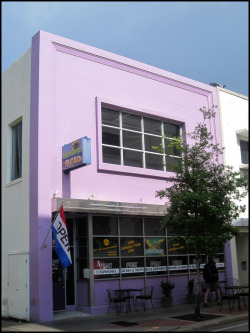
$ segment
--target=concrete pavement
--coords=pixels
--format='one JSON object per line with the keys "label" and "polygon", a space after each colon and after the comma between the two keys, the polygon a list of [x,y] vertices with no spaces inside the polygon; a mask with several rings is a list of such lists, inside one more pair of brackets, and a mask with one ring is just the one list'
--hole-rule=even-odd
{"label": "concrete pavement", "polygon": [[[248,307],[243,306],[240,312],[236,303],[232,312],[229,311],[227,302],[223,306],[221,312],[219,312],[220,307],[214,302],[210,302],[209,307],[205,308],[201,305],[201,313],[203,316],[201,322],[196,322],[191,319],[177,319],[172,317],[194,314],[194,305],[189,304],[177,305],[170,308],[157,308],[155,311],[151,308],[137,312],[131,312],[129,313],[123,312],[118,315],[115,313],[111,313],[103,315],[92,315],[84,314],[78,311],[55,313],[53,321],[40,323],[26,322],[19,322],[15,320],[5,319],[2,318],[2,332],[18,331],[23,332],[35,331],[46,332],[73,331],[78,332],[125,332],[132,331],[137,332],[162,331],[160,332],[174,331],[178,332],[185,331],[198,331],[202,328],[206,328],[209,330],[210,325],[234,322],[244,319],[248,319]],[[210,315],[216,318],[206,320]],[[216,316],[223,315],[220,317]]]}

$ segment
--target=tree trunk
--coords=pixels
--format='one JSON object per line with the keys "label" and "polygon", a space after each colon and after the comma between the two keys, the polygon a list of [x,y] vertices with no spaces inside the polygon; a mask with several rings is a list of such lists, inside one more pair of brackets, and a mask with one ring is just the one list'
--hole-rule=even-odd
{"label": "tree trunk", "polygon": [[195,296],[196,294],[196,302],[195,313],[195,317],[200,318],[200,254],[198,249],[196,252],[196,266],[197,264],[196,272],[197,276],[196,291]]}

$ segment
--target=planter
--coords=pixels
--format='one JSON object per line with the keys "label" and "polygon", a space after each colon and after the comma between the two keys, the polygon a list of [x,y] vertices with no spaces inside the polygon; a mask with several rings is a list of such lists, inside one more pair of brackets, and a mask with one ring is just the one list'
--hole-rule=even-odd
{"label": "planter", "polygon": [[163,307],[166,308],[171,307],[172,305],[173,296],[169,296],[167,297],[166,296],[162,297],[162,299]]}
{"label": "planter", "polygon": [[187,298],[188,304],[195,304],[195,294],[186,294]]}

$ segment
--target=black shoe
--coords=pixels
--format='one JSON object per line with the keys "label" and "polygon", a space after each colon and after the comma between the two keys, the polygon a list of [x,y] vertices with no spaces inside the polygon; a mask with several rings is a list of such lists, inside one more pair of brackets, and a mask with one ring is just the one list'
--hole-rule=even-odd
{"label": "black shoe", "polygon": [[208,304],[204,302],[204,307],[208,307]]}
{"label": "black shoe", "polygon": [[222,300],[221,300],[217,301],[218,306],[219,305],[222,305],[223,304]]}

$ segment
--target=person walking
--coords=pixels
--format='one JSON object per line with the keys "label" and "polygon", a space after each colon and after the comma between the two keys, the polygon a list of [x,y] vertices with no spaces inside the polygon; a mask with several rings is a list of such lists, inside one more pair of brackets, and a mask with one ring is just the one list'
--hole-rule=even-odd
{"label": "person walking", "polygon": [[219,279],[218,272],[218,270],[214,261],[214,259],[213,257],[209,257],[209,261],[208,262],[204,267],[203,273],[203,277],[206,283],[206,291],[204,299],[204,306],[207,307],[208,305],[207,301],[208,297],[210,291],[216,291],[216,296],[217,304],[220,305],[222,301],[221,302],[221,297],[220,295],[218,279]]}

